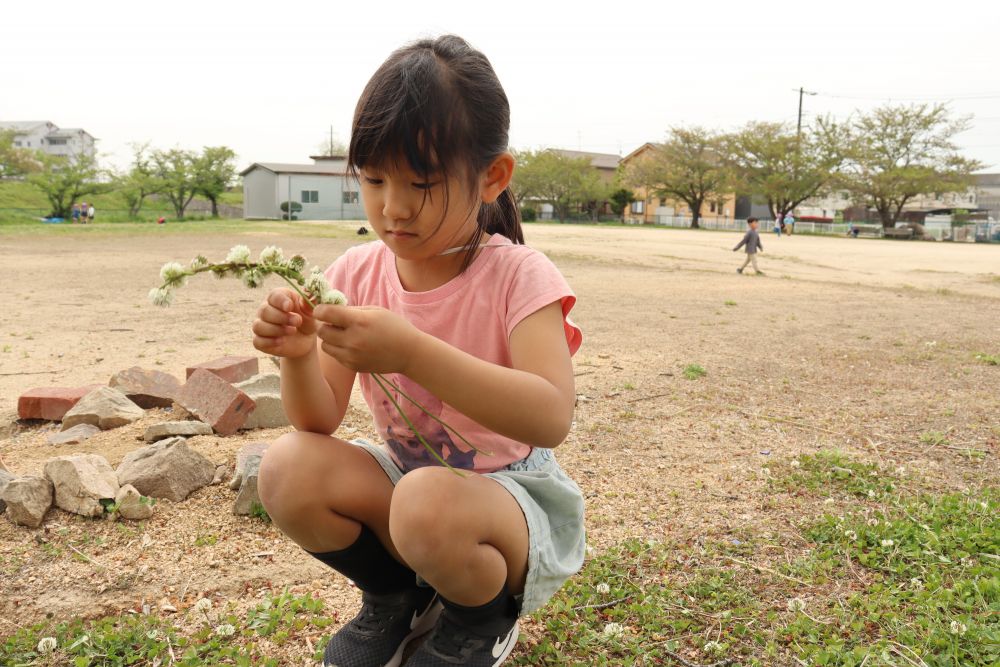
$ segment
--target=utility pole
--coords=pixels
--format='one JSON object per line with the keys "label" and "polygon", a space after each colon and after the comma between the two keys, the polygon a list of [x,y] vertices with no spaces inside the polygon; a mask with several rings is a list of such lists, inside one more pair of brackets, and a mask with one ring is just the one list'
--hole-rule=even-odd
{"label": "utility pole", "polygon": [[815,92],[805,91],[803,87],[798,88],[799,96],[798,117],[797,130],[797,137],[801,135],[802,118],[803,102],[803,95],[807,94],[814,96],[818,94]]}

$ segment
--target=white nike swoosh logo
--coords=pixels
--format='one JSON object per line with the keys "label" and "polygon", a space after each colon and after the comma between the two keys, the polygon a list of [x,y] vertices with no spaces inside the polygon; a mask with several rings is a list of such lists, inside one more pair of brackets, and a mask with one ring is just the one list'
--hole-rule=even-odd
{"label": "white nike swoosh logo", "polygon": [[410,624],[410,629],[413,630],[433,608],[437,600],[436,596],[434,596],[421,615],[416,611],[414,612],[413,617]]}
{"label": "white nike swoosh logo", "polygon": [[492,657],[497,658],[504,654],[513,641],[516,641],[517,624],[515,624],[503,640],[498,639],[492,651]]}

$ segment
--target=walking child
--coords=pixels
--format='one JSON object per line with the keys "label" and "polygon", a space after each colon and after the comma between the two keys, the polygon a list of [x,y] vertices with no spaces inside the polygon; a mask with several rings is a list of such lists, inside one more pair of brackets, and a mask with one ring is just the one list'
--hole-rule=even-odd
{"label": "walking child", "polygon": [[737,269],[737,272],[742,274],[747,265],[752,263],[753,268],[758,275],[763,275],[759,269],[757,264],[756,257],[757,252],[763,252],[763,248],[760,237],[757,231],[759,223],[757,218],[751,216],[747,221],[749,228],[742,239],[733,250],[734,252],[745,246],[745,250],[747,257],[742,266]]}
{"label": "walking child", "polygon": [[[517,644],[518,616],[540,608],[582,564],[585,548],[582,493],[558,465],[552,450],[568,435],[576,399],[571,358],[581,343],[581,332],[567,316],[577,299],[561,274],[544,255],[524,245],[518,209],[509,187],[515,161],[508,150],[509,102],[487,58],[457,36],[417,41],[392,53],[368,82],[355,111],[347,162],[359,179],[368,225],[379,239],[350,249],[325,271],[332,286],[346,293],[349,305],[309,307],[295,292],[282,287],[269,293],[252,326],[257,350],[281,357],[282,403],[296,430],[279,438],[263,456],[257,484],[262,502],[276,526],[310,554],[354,581],[362,593],[362,610],[333,636],[326,648],[324,664],[347,667],[400,666],[407,641],[432,630],[405,665],[501,665]],[[356,378],[384,442],[345,441],[333,435],[344,418]],[[372,374],[384,375],[407,421],[381,391]],[[448,470],[426,451],[416,431],[456,470]],[[449,430],[408,401],[407,394],[454,430]]]}

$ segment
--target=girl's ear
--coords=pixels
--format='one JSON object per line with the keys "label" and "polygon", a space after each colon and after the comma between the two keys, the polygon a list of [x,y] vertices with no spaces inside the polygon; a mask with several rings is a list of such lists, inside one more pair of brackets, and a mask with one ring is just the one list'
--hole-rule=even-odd
{"label": "girl's ear", "polygon": [[513,155],[509,152],[503,152],[488,167],[481,180],[481,195],[483,203],[489,204],[495,202],[500,195],[504,192],[511,182],[515,163]]}

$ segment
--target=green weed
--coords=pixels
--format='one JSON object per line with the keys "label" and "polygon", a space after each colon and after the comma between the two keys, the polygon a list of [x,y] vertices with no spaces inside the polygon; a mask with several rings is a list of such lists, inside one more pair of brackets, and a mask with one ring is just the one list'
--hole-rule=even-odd
{"label": "green weed", "polygon": [[690,364],[685,366],[682,372],[684,377],[689,380],[695,380],[704,376],[707,375],[707,371],[701,366],[697,364]]}

